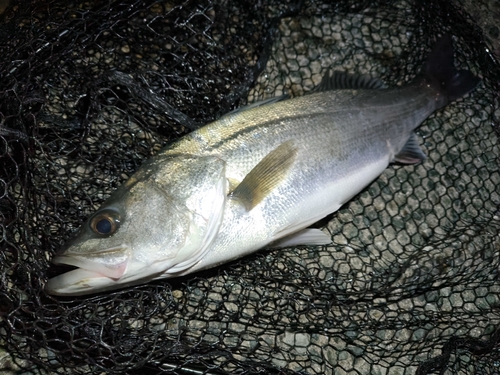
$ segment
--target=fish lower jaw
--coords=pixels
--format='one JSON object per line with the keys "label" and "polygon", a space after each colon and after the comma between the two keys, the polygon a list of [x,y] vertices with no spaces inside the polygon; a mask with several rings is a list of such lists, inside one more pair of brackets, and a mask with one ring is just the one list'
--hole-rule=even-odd
{"label": "fish lower jaw", "polygon": [[122,286],[117,281],[93,271],[77,268],[77,269],[67,272],[53,278],[49,279],[45,286],[45,289],[49,294],[63,296],[74,296],[94,293],[108,288],[113,290],[113,285],[117,288]]}
{"label": "fish lower jaw", "polygon": [[[139,262],[129,262],[126,272],[120,278],[114,278],[109,275],[105,275],[95,270],[91,270],[84,268],[77,268],[61,274],[49,279],[45,286],[45,291],[51,295],[64,296],[77,296],[93,294],[119,289],[126,287],[148,282],[157,279],[162,278],[163,268],[157,268],[155,264],[149,265],[143,264]],[[73,266],[76,262],[60,257],[54,260],[56,265],[68,265]],[[92,266],[91,262],[85,266]]]}

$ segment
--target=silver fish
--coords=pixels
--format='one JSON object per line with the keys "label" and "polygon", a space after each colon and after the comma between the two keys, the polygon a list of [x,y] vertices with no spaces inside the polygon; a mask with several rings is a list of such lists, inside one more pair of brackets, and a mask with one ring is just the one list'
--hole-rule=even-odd
{"label": "silver fish", "polygon": [[73,266],[78,268],[50,279],[45,286],[49,293],[59,295],[83,295],[187,274],[219,265],[267,246],[290,246],[300,244],[327,244],[332,240],[320,230],[307,227],[338,209],[380,175],[391,162],[416,163],[426,158],[418,144],[414,131],[431,113],[474,89],[481,81],[470,72],[454,68],[451,37],[442,37],[431,52],[419,77],[403,87],[383,88],[381,82],[339,73],[327,74],[314,93],[291,99],[275,98],[231,113],[181,138],[148,161],[105,202],[102,207],[83,224],[78,233],[53,259],[53,263]]}

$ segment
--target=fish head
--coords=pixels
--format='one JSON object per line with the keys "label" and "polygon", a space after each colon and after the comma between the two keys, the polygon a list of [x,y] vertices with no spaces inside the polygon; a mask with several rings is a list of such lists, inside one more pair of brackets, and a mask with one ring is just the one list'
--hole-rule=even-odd
{"label": "fish head", "polygon": [[77,268],[49,279],[45,287],[48,293],[58,295],[81,295],[116,289],[149,281],[182,271],[195,264],[204,253],[218,229],[221,221],[225,197],[226,180],[220,169],[206,168],[207,178],[199,180],[202,186],[194,186],[189,189],[162,182],[162,174],[158,172],[134,176],[115,192],[81,227],[78,231],[55,256],[52,262],[56,265],[72,266]]}

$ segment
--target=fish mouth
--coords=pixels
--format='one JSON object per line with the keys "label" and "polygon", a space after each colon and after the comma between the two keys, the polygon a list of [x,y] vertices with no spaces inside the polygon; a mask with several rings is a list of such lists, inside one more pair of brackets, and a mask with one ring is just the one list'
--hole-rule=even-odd
{"label": "fish mouth", "polygon": [[[155,267],[145,267],[151,271],[146,274],[136,273],[129,276],[125,276],[120,279],[116,279],[103,275],[98,272],[64,264],[60,265],[52,266],[49,276],[61,270],[67,271],[49,279],[45,285],[45,291],[49,294],[59,296],[79,296],[92,294],[119,289],[129,286],[132,286],[142,282],[146,283],[161,277],[161,269],[155,269]],[[143,270],[143,265],[138,269]]]}
{"label": "fish mouth", "polygon": [[128,263],[128,255],[126,251],[126,247],[122,246],[100,253],[93,258],[83,256],[67,255],[58,255],[52,261],[53,265],[49,272],[49,276],[56,275],[48,280],[45,286],[45,290],[50,294],[57,295],[79,295],[95,293],[105,290],[116,288],[119,281],[126,271]]}
{"label": "fish mouth", "polygon": [[48,270],[47,271],[47,275],[48,279],[50,279],[58,276],[71,271],[72,271],[79,268],[78,267],[70,265],[64,264],[51,264]]}

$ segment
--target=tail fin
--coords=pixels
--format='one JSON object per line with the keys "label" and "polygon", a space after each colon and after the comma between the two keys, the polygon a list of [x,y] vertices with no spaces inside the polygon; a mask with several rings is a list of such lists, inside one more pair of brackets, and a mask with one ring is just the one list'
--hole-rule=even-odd
{"label": "tail fin", "polygon": [[454,65],[453,56],[453,49],[451,36],[447,35],[440,38],[435,45],[428,57],[424,67],[424,76],[425,82],[433,87],[443,96],[438,100],[442,106],[465,95],[475,89],[480,82],[479,78],[473,75],[473,73],[467,70],[457,70]]}

